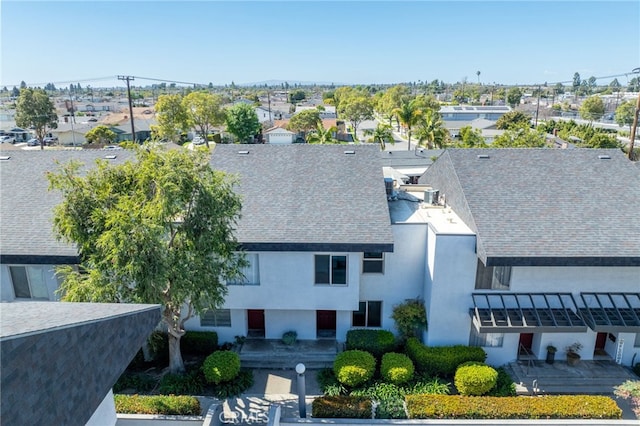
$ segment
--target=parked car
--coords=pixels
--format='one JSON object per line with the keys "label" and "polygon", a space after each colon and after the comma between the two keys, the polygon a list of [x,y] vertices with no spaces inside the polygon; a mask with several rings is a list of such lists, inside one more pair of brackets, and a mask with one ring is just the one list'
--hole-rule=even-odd
{"label": "parked car", "polygon": [[48,136],[43,139],[44,144],[49,146],[52,145],[56,144],[58,140],[58,138],[54,136]]}
{"label": "parked car", "polygon": [[40,145],[40,141],[36,138],[32,138],[27,141],[27,146],[38,146]]}
{"label": "parked car", "polygon": [[0,143],[15,143],[15,137],[11,136],[0,136]]}
{"label": "parked car", "polygon": [[108,145],[102,148],[105,150],[121,150],[122,148],[122,147],[114,145]]}
{"label": "parked car", "polygon": [[200,137],[194,137],[192,141],[193,144],[196,145],[203,145],[205,142],[204,138]]}
{"label": "parked car", "polygon": [[98,119],[94,117],[89,119],[88,118],[88,122],[97,122],[98,120]]}

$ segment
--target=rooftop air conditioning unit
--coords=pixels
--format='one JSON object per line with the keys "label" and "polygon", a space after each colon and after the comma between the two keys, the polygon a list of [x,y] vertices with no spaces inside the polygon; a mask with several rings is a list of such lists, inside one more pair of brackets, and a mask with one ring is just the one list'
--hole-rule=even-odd
{"label": "rooftop air conditioning unit", "polygon": [[439,190],[433,189],[429,189],[424,191],[424,203],[434,205],[438,204],[439,198]]}
{"label": "rooftop air conditioning unit", "polygon": [[387,197],[391,197],[393,195],[394,187],[394,182],[393,178],[384,178],[386,193]]}

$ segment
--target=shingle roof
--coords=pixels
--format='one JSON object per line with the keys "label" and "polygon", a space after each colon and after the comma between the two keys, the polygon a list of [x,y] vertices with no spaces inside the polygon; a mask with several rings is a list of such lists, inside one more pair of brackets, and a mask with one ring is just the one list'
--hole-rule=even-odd
{"label": "shingle roof", "polygon": [[427,171],[420,181],[431,185],[445,195],[446,201],[477,235],[477,250],[479,258],[488,264],[537,265],[640,265],[640,174],[638,168],[619,150],[574,149],[570,150],[538,149],[449,149]]}
{"label": "shingle roof", "polygon": [[130,152],[122,150],[117,152],[97,150],[76,151],[48,150],[42,151],[32,150],[3,152],[2,156],[10,156],[9,160],[0,160],[0,263],[73,263],[77,256],[77,251],[73,246],[56,240],[52,229],[53,207],[61,202],[60,192],[48,190],[48,182],[45,175],[47,171],[54,171],[57,167],[56,162],[67,163],[73,159],[80,161],[89,166],[95,165],[95,160],[110,155],[115,155],[117,159],[109,160],[119,163],[132,156]]}
{"label": "shingle roof", "polygon": [[[211,167],[240,176],[238,191],[243,197],[242,217],[238,224],[237,238],[245,248],[254,250],[339,251],[391,251],[393,242],[381,163],[378,146],[350,145],[303,145],[217,145],[212,156]],[[246,150],[249,154],[238,154]]]}

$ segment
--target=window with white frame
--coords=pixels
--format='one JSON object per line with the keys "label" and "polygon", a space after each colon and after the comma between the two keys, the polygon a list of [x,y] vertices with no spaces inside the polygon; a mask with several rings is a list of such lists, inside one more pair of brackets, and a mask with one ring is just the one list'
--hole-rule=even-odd
{"label": "window with white frame", "polygon": [[336,285],[347,285],[347,255],[315,255],[315,284]]}
{"label": "window with white frame", "polygon": [[504,333],[478,333],[474,325],[472,323],[469,342],[469,346],[482,347],[502,347],[503,345]]}
{"label": "window with white frame", "polygon": [[511,270],[511,266],[486,266],[478,259],[476,278],[475,289],[498,290],[510,290]]}
{"label": "window with white frame", "polygon": [[49,295],[45,280],[44,271],[42,267],[26,266],[11,266],[9,267],[14,294],[16,298],[43,299],[49,300]]}
{"label": "window with white frame", "polygon": [[231,320],[230,309],[216,309],[214,310],[209,310],[204,313],[200,316],[200,325],[204,327],[231,327]]}
{"label": "window with white frame", "polygon": [[352,325],[355,327],[381,327],[382,311],[382,301],[359,301],[359,307],[358,311],[354,311],[352,315]]}
{"label": "window with white frame", "polygon": [[259,266],[259,255],[256,253],[246,253],[245,257],[249,265],[241,269],[241,276],[227,282],[228,285],[260,285]]}
{"label": "window with white frame", "polygon": [[362,273],[384,273],[384,253],[368,252],[363,252],[363,258]]}

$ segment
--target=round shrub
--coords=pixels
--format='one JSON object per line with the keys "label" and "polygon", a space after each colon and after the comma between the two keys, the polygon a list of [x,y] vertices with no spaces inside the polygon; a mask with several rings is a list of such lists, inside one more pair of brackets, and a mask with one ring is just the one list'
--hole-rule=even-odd
{"label": "round shrub", "polygon": [[407,382],[413,378],[414,370],[414,365],[410,358],[403,354],[395,353],[391,352],[383,355],[381,363],[381,375],[385,380],[394,384],[401,384]]}
{"label": "round shrub", "polygon": [[336,377],[339,382],[350,387],[355,387],[371,379],[375,373],[376,361],[374,357],[368,352],[357,350],[350,350],[339,354],[334,362],[333,369]]}
{"label": "round shrub", "polygon": [[208,356],[203,363],[202,370],[207,381],[211,383],[218,384],[222,382],[226,382],[234,379],[238,374],[240,370],[240,359],[237,353],[230,351],[218,351]]}
{"label": "round shrub", "polygon": [[479,396],[487,393],[496,386],[498,376],[498,372],[493,368],[482,363],[474,362],[468,362],[459,366],[455,373],[454,382],[458,392],[462,395],[470,395]]}
{"label": "round shrub", "polygon": [[385,352],[392,352],[396,346],[395,336],[389,330],[365,329],[352,329],[347,332],[346,341],[346,350],[360,350],[368,352],[374,355],[379,360]]}

